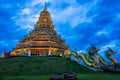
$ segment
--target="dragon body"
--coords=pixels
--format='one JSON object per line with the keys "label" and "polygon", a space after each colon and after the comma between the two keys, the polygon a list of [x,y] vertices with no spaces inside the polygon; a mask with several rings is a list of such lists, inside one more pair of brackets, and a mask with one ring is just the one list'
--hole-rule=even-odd
{"label": "dragon body", "polygon": [[114,55],[116,52],[112,50],[109,48],[110,49],[105,52],[105,56],[112,62],[108,63],[101,57],[103,56],[98,55],[99,62],[106,66],[115,66],[117,63],[116,59],[111,56]]}
{"label": "dragon body", "polygon": [[100,68],[100,66],[98,64],[98,59],[96,59],[96,56],[95,56],[98,51],[98,49],[96,48],[91,48],[88,52],[87,54],[81,53],[78,55],[76,51],[72,52],[70,55],[70,56],[74,56],[74,61],[78,61],[83,60],[83,61],[87,66],[96,68]]}
{"label": "dragon body", "polygon": [[106,51],[106,57],[112,62],[107,64],[110,66],[115,66],[117,63],[116,59],[111,56],[114,55],[116,52],[112,50],[109,48],[110,49]]}
{"label": "dragon body", "polygon": [[113,51],[109,48],[110,49],[106,51],[106,57],[112,62],[108,63],[101,57],[103,56],[98,55],[98,53],[99,49],[94,46],[95,47],[91,47],[85,55],[85,53],[81,53],[78,55],[76,51],[75,53],[75,51],[70,54],[74,56],[74,60],[78,62],[78,61],[83,60],[83,61],[87,66],[92,67],[99,69],[100,69],[100,67],[98,63],[100,63],[106,66],[115,66],[117,63],[116,59],[115,59],[112,57],[110,56],[116,53],[117,52]]}

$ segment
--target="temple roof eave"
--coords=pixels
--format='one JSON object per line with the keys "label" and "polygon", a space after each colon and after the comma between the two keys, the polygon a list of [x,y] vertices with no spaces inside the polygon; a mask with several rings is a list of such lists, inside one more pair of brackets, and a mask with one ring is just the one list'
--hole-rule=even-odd
{"label": "temple roof eave", "polygon": [[34,30],[33,30],[26,36],[25,37],[16,47],[16,50],[23,49],[23,48],[26,49],[39,49],[46,48],[44,49],[50,48],[48,49],[55,48],[64,50],[68,50],[69,47],[65,44],[65,41],[61,39],[60,35],[58,35],[54,29],[54,26],[51,19],[50,14],[47,9],[46,6],[46,4],[43,10],[40,14],[39,20],[37,22],[35,26]]}

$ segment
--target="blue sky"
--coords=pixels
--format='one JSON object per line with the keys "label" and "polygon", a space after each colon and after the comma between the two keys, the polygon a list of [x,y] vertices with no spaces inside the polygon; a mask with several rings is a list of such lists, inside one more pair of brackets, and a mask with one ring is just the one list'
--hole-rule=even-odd
{"label": "blue sky", "polygon": [[120,8],[120,0],[0,0],[0,33],[1,31],[0,38],[0,53],[2,52],[5,47],[5,51],[9,51],[18,44],[18,43],[29,31],[33,29],[38,19],[40,13],[43,9],[45,2],[47,3],[47,7],[49,12],[51,13],[51,17],[54,25],[55,25],[55,29],[57,33],[61,35],[62,39],[66,41],[66,44],[70,46],[70,50],[74,50],[74,46],[79,51],[86,51],[86,50],[90,43],[94,43],[101,49],[100,54],[103,55],[106,48],[106,47],[110,47],[113,49],[117,48],[118,52],[114,57],[118,58],[116,59],[118,60],[120,56]]}

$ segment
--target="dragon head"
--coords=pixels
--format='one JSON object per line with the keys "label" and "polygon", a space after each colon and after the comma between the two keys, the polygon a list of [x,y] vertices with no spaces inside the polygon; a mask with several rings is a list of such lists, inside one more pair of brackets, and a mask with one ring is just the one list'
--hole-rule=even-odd
{"label": "dragon head", "polygon": [[112,50],[112,49],[108,47],[108,49],[106,53],[109,55],[113,55],[117,53],[117,52]]}
{"label": "dragon head", "polygon": [[92,55],[97,54],[100,49],[95,46],[94,44],[90,44],[91,46],[89,53]]}

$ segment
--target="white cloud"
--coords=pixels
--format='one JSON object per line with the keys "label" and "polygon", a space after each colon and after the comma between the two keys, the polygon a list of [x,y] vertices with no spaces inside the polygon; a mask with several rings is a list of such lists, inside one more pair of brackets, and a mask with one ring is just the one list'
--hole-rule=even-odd
{"label": "white cloud", "polygon": [[109,33],[106,31],[99,31],[95,34],[98,35],[105,35]]}
{"label": "white cloud", "polygon": [[51,1],[52,0],[32,0],[31,5],[34,6],[40,4],[44,4]]}
{"label": "white cloud", "polygon": [[[69,7],[68,7],[65,9],[61,11],[59,11],[55,10],[54,13],[52,13],[53,20],[57,23],[68,23],[72,25],[70,26],[74,26],[73,27],[77,25],[78,23],[79,25],[79,22],[84,18],[79,18],[84,16],[79,16],[81,7],[75,7],[71,6]],[[58,14],[58,12],[59,12],[59,13]]]}
{"label": "white cloud", "polygon": [[108,43],[101,47],[99,52],[102,53],[108,49],[108,47],[114,50],[117,50],[117,52],[119,48],[118,44],[119,46],[120,42],[119,40],[115,40],[108,42]]}
{"label": "white cloud", "polygon": [[109,47],[112,48],[113,48],[117,45],[113,44],[108,44],[102,47],[104,49]]}
{"label": "white cloud", "polygon": [[29,15],[30,13],[31,12],[29,8],[26,8],[22,10],[21,14],[24,15]]}
{"label": "white cloud", "polygon": [[78,10],[78,8],[70,7],[66,8],[66,9],[62,11],[57,11],[56,9],[55,13],[52,14],[55,21],[56,20],[58,21],[56,22],[60,22],[64,23],[70,20],[72,19],[70,18],[74,18],[72,17],[76,14],[76,10]]}
{"label": "white cloud", "polygon": [[[60,22],[60,24],[65,23],[67,23],[71,25],[71,27],[74,27],[81,23],[87,22],[91,22],[93,17],[96,15],[91,16],[88,18],[87,19],[86,15],[91,8],[95,5],[96,5],[96,0],[92,3],[89,5],[78,5],[76,1],[76,0],[71,2],[68,0],[63,1],[59,0],[58,1],[54,0],[31,0],[31,2],[29,4],[32,6],[26,6],[23,8],[22,8],[20,13],[17,14],[19,15],[12,17],[13,21],[14,19],[16,23],[19,27],[20,26],[19,30],[22,29],[29,30],[33,29],[34,25],[34,23],[35,25],[37,21],[39,16],[40,10],[41,9],[36,9],[36,7],[35,6],[39,4],[42,4],[42,6],[40,5],[42,8],[44,4],[49,2],[52,4],[50,5],[52,6],[48,7],[48,11],[51,12],[52,20],[54,24],[55,22],[55,25],[58,25]],[[64,10],[62,7],[63,6],[59,6],[56,10],[55,8],[57,8],[54,6],[57,6],[61,4],[64,4],[62,3],[66,3],[70,4],[70,6],[65,8]],[[59,3],[59,4],[56,3],[60,2]],[[38,6],[37,8],[39,8]],[[74,5],[75,4],[77,5]],[[59,9],[60,8],[62,9]]]}
{"label": "white cloud", "polygon": [[77,51],[78,54],[82,53],[86,54],[88,52],[85,50],[81,50]]}
{"label": "white cloud", "polygon": [[[59,0],[58,1],[54,0],[34,0],[34,1],[32,0],[29,4],[32,6],[26,6],[23,8],[22,8],[20,13],[17,14],[19,15],[12,17],[13,21],[14,19],[16,23],[19,27],[20,26],[19,30],[22,29],[29,30],[33,29],[34,25],[34,23],[35,25],[37,21],[39,16],[40,10],[41,9],[36,9],[36,7],[35,6],[39,4],[42,4],[42,6],[40,5],[42,8],[44,4],[49,2],[52,4],[49,8],[48,6],[48,11],[52,12],[51,13],[53,24],[54,22],[56,26],[57,25],[60,23],[60,24],[64,23],[68,23],[69,24],[73,27],[77,26],[78,24],[86,22],[90,22],[92,21],[92,17],[95,17],[93,16],[92,16],[88,18],[86,16],[87,12],[94,6],[96,2],[95,1],[89,5],[88,6],[84,5],[78,5],[76,1],[76,0],[72,2],[71,2],[68,0],[63,1]],[[70,4],[70,6],[65,8],[66,9],[60,8],[62,9],[58,9],[63,6],[59,6],[59,8],[55,9],[56,7],[54,6],[59,5],[65,3],[63,2]],[[59,4],[56,3],[60,2],[59,3]],[[39,8],[38,6],[37,8]],[[74,5],[75,4],[77,5]],[[24,16],[25,15],[27,16]]]}
{"label": "white cloud", "polygon": [[60,10],[51,10],[51,12],[54,11],[52,14],[53,20],[57,23],[68,23],[73,27],[74,27],[81,23],[88,22],[92,22],[92,18],[97,15],[95,14],[89,17],[86,16],[87,13],[96,5],[97,1],[95,0],[94,2],[88,5],[80,5],[74,6],[76,5],[71,5],[68,7],[64,9]]}
{"label": "white cloud", "polygon": [[34,26],[36,23],[38,19],[38,14],[33,14],[35,15],[31,14],[25,17],[20,14],[19,15],[21,16],[13,16],[12,18],[15,22],[16,25],[21,27],[18,28],[18,30],[27,30],[28,31],[34,28]]}
{"label": "white cloud", "polygon": [[29,31],[34,28],[33,26],[29,25],[23,25],[25,26],[21,26],[20,29],[21,31],[22,29],[25,30]]}

